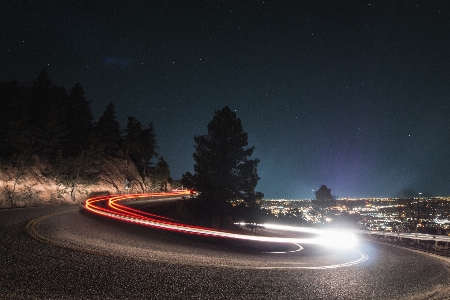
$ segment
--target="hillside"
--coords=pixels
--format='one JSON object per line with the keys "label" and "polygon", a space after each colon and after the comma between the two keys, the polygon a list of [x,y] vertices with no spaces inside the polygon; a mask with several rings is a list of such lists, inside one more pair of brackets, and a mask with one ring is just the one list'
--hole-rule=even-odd
{"label": "hillside", "polygon": [[[140,176],[136,166],[130,159],[109,157],[103,159],[103,163],[96,175],[98,181],[87,184],[78,184],[76,191],[74,193],[74,200],[72,200],[72,187],[55,178],[52,165],[35,155],[33,158],[33,162],[30,166],[19,169],[10,165],[4,164],[0,166],[0,208],[8,208],[47,205],[70,204],[80,203],[85,200],[88,196],[106,192],[113,193],[138,193],[155,191],[157,190],[155,182],[149,177],[144,178]],[[126,187],[127,180],[129,182]]]}

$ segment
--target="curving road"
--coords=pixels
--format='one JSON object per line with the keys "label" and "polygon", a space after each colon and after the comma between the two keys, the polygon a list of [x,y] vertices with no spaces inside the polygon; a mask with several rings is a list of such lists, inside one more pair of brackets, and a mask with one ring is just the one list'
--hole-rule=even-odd
{"label": "curving road", "polygon": [[[0,299],[217,299],[450,299],[450,262],[434,256],[382,244],[362,242],[354,249],[333,250],[316,244],[297,244],[278,242],[262,242],[191,235],[123,222],[91,214],[77,206],[55,206],[20,209],[0,210]],[[134,208],[141,210],[158,200],[134,202]]]}

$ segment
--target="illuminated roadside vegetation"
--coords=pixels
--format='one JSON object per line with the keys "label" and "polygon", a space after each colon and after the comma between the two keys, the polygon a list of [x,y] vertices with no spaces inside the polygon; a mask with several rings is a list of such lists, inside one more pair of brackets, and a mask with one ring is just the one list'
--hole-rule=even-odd
{"label": "illuminated roadside vegetation", "polygon": [[[44,68],[30,86],[20,84],[16,81],[0,82],[0,97],[2,101],[2,108],[0,112],[0,160],[2,165],[15,168],[13,183],[23,178],[25,170],[37,164],[45,164],[49,166],[41,170],[41,176],[54,178],[58,184],[67,187],[74,202],[79,185],[96,185],[102,165],[107,161],[112,163],[113,159],[126,160],[135,165],[141,177],[152,183],[150,188],[142,186],[143,191],[147,188],[154,190],[164,190],[171,181],[167,163],[156,153],[157,145],[153,124],[142,125],[136,118],[129,116],[126,126],[122,129],[116,118],[115,105],[111,102],[96,122],[91,111],[91,101],[86,98],[83,88],[77,83],[69,92],[65,88],[54,85]],[[22,197],[17,192],[15,183],[7,184],[2,192],[10,203],[14,207],[15,198]],[[131,175],[123,179],[125,187],[138,183]]]}

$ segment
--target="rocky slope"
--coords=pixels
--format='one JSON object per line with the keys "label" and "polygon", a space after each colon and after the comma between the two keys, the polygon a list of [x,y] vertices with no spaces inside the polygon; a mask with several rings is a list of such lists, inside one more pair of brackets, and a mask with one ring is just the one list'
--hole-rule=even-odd
{"label": "rocky slope", "polygon": [[138,193],[155,191],[154,184],[150,178],[140,176],[136,167],[131,160],[115,158],[109,158],[104,160],[104,164],[99,173],[99,179],[97,184],[79,184],[75,192],[75,202],[72,198],[72,187],[63,184],[50,175],[53,167],[48,163],[40,160],[38,157],[34,157],[34,162],[32,166],[24,168],[20,170],[10,165],[4,165],[0,166],[0,208],[7,208],[46,205],[69,204],[80,203],[90,196],[107,192],[112,193]]}

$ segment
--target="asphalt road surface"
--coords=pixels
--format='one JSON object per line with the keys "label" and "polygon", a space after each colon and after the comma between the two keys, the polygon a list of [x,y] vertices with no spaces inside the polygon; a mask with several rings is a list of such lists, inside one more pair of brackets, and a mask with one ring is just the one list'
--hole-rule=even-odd
{"label": "asphalt road surface", "polygon": [[7,299],[450,299],[450,262],[443,258],[392,246],[364,241],[360,242],[355,250],[333,250],[311,245],[286,245],[251,242],[239,242],[216,238],[207,238],[163,231],[103,218],[80,210],[80,206],[53,206],[46,207],[0,210],[0,299]]}

